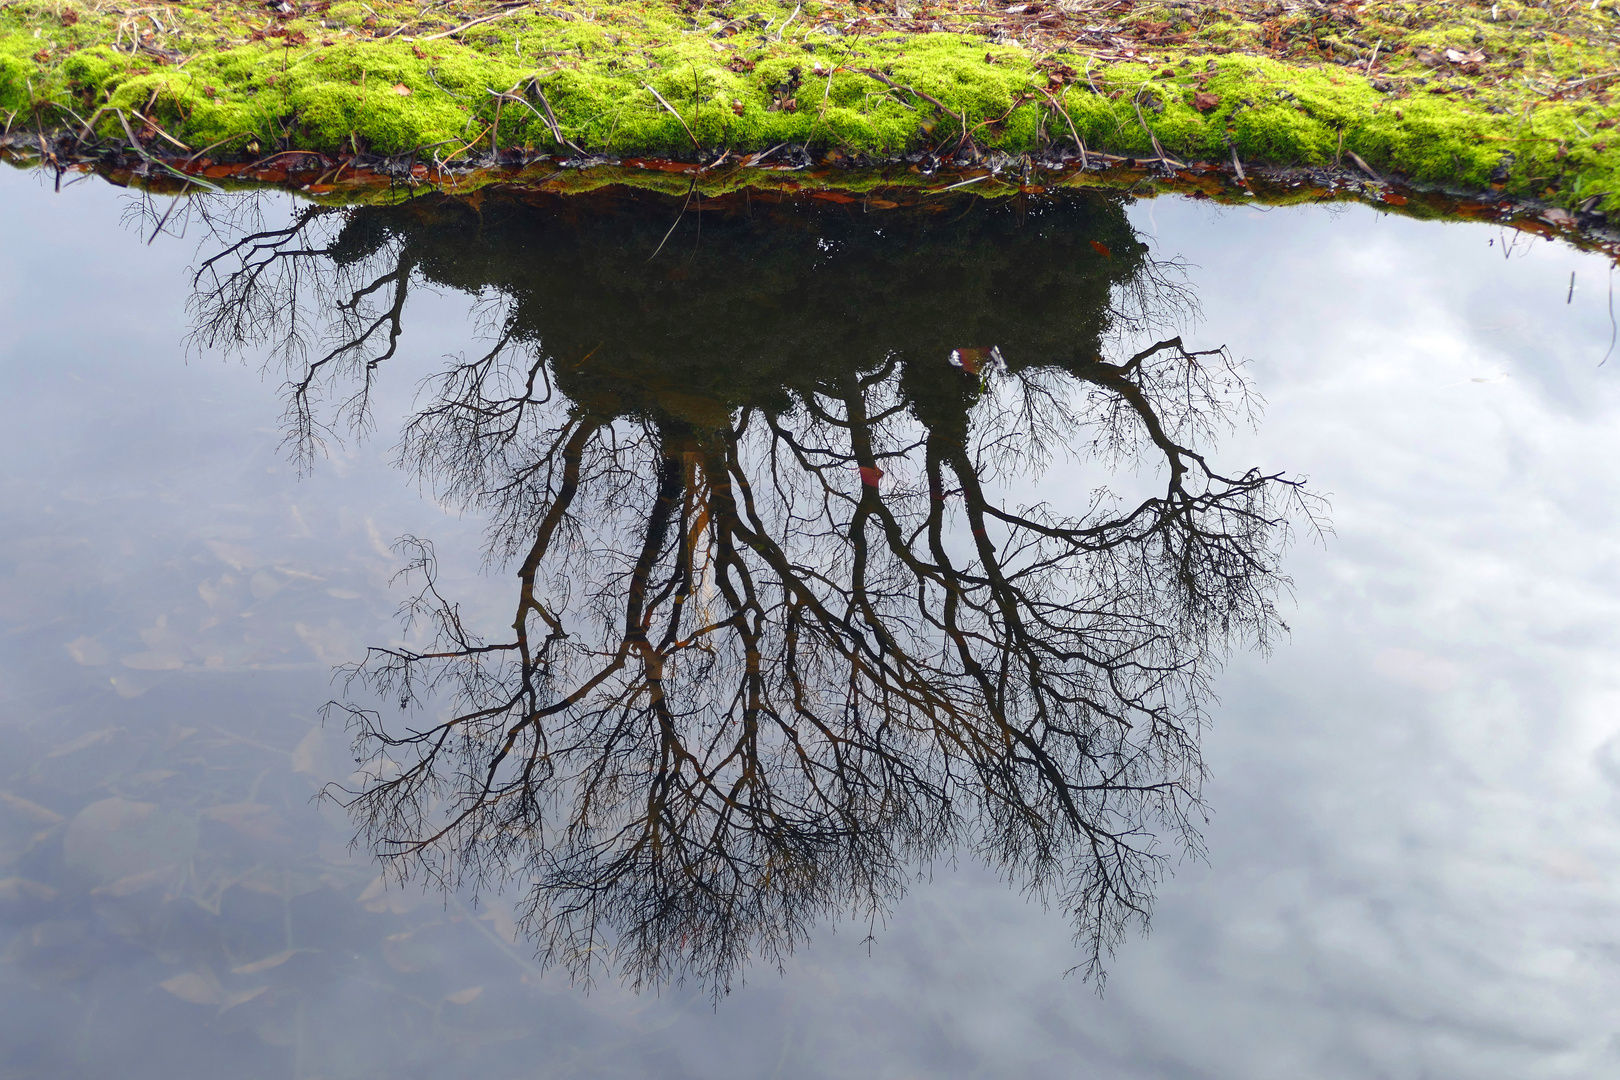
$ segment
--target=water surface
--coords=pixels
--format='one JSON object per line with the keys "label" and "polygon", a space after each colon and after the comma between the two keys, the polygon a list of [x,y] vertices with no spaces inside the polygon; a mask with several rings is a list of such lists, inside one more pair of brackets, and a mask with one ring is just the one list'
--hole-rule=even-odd
{"label": "water surface", "polygon": [[[182,241],[122,222],[136,197],[85,181],[56,195],[32,177],[5,174],[6,235],[30,256],[0,268],[6,374],[4,773],[2,777],[5,1065],[14,1075],[403,1075],[1072,1076],[1594,1076],[1618,1059],[1614,917],[1616,499],[1604,438],[1615,417],[1606,267],[1600,259],[1476,226],[1428,226],[1358,210],[1219,210],[1155,201],[988,226],[1001,264],[938,261],[928,273],[883,272],[891,247],[862,248],[821,295],[790,265],[798,310],[694,311],[689,275],[717,254],[690,226],[670,237],[663,297],[607,301],[613,280],[579,282],[610,259],[560,255],[567,237],[492,231],[506,277],[464,272],[452,256],[464,222],[430,219],[396,357],[374,383],[375,434],[330,441],[301,479],[279,370],[187,347],[200,223]],[[1204,740],[1207,862],[1181,859],[1158,889],[1151,935],[1128,937],[1109,963],[1106,995],[1065,972],[1086,960],[1066,912],[1031,903],[973,858],[935,864],[881,923],[819,920],[782,968],[748,967],[716,1009],[699,985],[637,996],[606,979],[587,996],[512,936],[516,891],[469,900],[385,889],[344,815],[308,799],[354,769],[341,731],[318,720],[332,667],[396,637],[396,536],[432,538],[446,590],[495,628],[511,618],[509,577],[480,571],[484,527],[393,466],[393,446],[423,378],[477,349],[497,296],[551,298],[550,346],[582,354],[612,337],[655,411],[701,425],[706,401],[755,392],[725,368],[658,371],[660,357],[780,334],[778,385],[860,343],[927,356],[996,343],[1016,357],[1085,338],[1081,280],[1119,298],[1132,259],[1180,260],[1203,317],[1171,304],[1160,313],[1194,350],[1227,345],[1268,402],[1261,421],[1210,441],[1220,464],[1286,470],[1331,499],[1332,536],[1298,539],[1282,563],[1296,583],[1271,655],[1240,650],[1217,680]],[[1101,475],[1083,462],[1040,478],[1035,496],[1078,513]],[[854,283],[872,300],[842,320],[815,306]],[[1159,482],[1152,461],[1109,479],[1132,492]],[[980,307],[929,307],[947,286],[985,298]],[[1128,327],[1095,341],[1114,360],[1132,346]],[[983,334],[929,337],[954,319],[977,320]],[[1043,220],[1072,226],[1048,243],[1030,241]],[[856,243],[854,227],[832,223],[819,238]],[[651,224],[620,242],[658,244]],[[589,325],[617,303],[621,325]],[[671,336],[638,361],[635,343]]]}

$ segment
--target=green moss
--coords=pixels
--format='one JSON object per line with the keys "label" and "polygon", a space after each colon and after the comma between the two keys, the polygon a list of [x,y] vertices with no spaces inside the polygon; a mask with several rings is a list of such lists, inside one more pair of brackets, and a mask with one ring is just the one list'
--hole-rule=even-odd
{"label": "green moss", "polygon": [[0,54],[0,109],[9,114],[13,114],[28,108],[30,104],[27,82],[28,77],[32,72],[32,66],[15,56]]}
{"label": "green moss", "polygon": [[98,45],[74,53],[66,58],[61,65],[60,73],[69,88],[76,91],[100,92],[117,76],[126,71],[129,66],[126,59],[105,45]]}
{"label": "green moss", "polygon": [[[1427,183],[1477,190],[1493,184],[1571,205],[1594,196],[1620,210],[1619,162],[1599,123],[1620,118],[1609,101],[1551,101],[1527,110],[1508,79],[1457,90],[1418,59],[1424,49],[1485,47],[1505,57],[1531,40],[1505,4],[1496,23],[1477,5],[1459,5],[1440,23],[1383,0],[1361,6],[1361,38],[1379,34],[1392,75],[1375,85],[1356,68],[1228,54],[1212,62],[1198,50],[1212,42],[1259,49],[1259,25],[1229,10],[1201,26],[1186,47],[1157,49],[1158,63],[1090,64],[1084,81],[1051,88],[1031,49],[966,33],[826,32],[849,11],[810,4],[778,35],[795,6],[784,0],[750,0],[688,13],[669,0],[574,4],[558,0],[437,38],[483,9],[352,2],[267,27],[261,13],[183,1],[164,6],[162,48],[188,54],[183,67],[109,47],[131,39],[123,15],[84,7],[65,25],[61,5],[25,0],[0,9],[0,119],[13,126],[21,116],[72,129],[91,116],[101,137],[118,141],[150,120],[157,146],[252,154],[292,149],[410,154],[449,160],[489,148],[562,151],[545,115],[549,109],[566,141],[587,152],[623,157],[740,154],[784,144],[878,160],[925,148],[944,153],[973,148],[1017,155],[1072,141],[1071,124],[1092,150],[1148,158],[1159,147],[1182,161],[1242,159],[1250,165],[1329,166],[1360,157],[1374,167]],[[1546,76],[1615,68],[1614,51],[1545,35],[1532,59]],[[1315,48],[1363,53],[1351,29],[1305,13],[1283,18],[1284,30]],[[1144,3],[1132,19],[1181,18]],[[711,23],[753,15],[757,22],[711,32]]]}

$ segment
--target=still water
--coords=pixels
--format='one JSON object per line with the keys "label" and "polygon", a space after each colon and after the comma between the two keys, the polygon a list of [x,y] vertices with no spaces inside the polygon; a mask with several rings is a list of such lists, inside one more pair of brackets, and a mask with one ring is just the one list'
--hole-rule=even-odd
{"label": "still water", "polygon": [[[284,196],[180,207],[148,243],[168,205],[86,180],[57,193],[31,175],[0,174],[3,497],[0,698],[0,1076],[177,1077],[1592,1077],[1620,1068],[1620,629],[1620,493],[1606,439],[1620,411],[1605,260],[1484,226],[1419,224],[1358,209],[1236,209],[1119,199],[890,218],[762,207],[671,222],[675,206],[592,208],[505,197],[317,217]],[[311,798],[329,784],[371,793],[372,839],[392,851],[450,824],[415,872],[461,874],[451,893],[391,883],[341,806]],[[392,739],[452,723],[440,757]],[[541,631],[507,650],[516,610]],[[425,760],[442,786],[401,786]]]}

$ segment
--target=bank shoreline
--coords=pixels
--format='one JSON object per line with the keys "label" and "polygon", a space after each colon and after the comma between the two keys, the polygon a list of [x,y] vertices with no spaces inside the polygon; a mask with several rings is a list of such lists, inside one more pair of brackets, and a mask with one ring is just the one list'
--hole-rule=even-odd
{"label": "bank shoreline", "polygon": [[1430,189],[1545,217],[1552,228],[1595,231],[1620,210],[1620,137],[1608,144],[1620,112],[1608,89],[1620,85],[1620,8],[1506,3],[1403,4],[1399,3],[1137,4],[1127,0],[1008,4],[703,3],[698,0],[376,3],[174,3],[145,7],[67,0],[13,0],[0,6],[0,141],[13,155],[205,184],[272,176],[301,155],[319,168],[293,167],[296,187],[337,189],[348,169],[382,174],[407,185],[495,173],[572,168],[576,175],[650,161],[705,178],[772,189],[780,172],[817,173],[813,188],[855,195],[878,186],[935,188],[944,174],[983,187],[1044,187],[1055,172],[1108,186],[1191,186],[1219,174],[1222,193],[1240,197],[1261,174],[1374,202]]}
{"label": "bank shoreline", "polygon": [[203,166],[177,155],[113,151],[93,160],[66,161],[67,145],[57,145],[54,164],[33,139],[0,138],[0,163],[53,175],[58,186],[89,173],[114,184],[166,195],[284,190],[310,202],[336,206],[389,204],[436,194],[477,204],[494,191],[528,193],[529,197],[561,196],[583,211],[613,212],[621,200],[649,195],[666,197],[676,215],[777,206],[839,207],[853,213],[907,209],[926,214],[951,214],[965,199],[1015,203],[1028,210],[1044,200],[1086,194],[1131,198],[1182,197],[1227,206],[1273,207],[1354,203],[1417,220],[1487,224],[1601,253],[1620,263],[1620,228],[1599,212],[1572,212],[1534,200],[1463,194],[1366,174],[1359,170],[1256,167],[1240,174],[1230,165],[1197,161],[1173,170],[1156,161],[1119,158],[1107,163],[1096,153],[1083,165],[1075,156],[1027,157],[987,163],[905,160],[856,168],[788,162],[775,165],[720,161],[708,164],[670,159],[536,158],[522,160],[490,154],[436,171],[406,158],[328,156],[306,151],[284,152],[251,161]]}

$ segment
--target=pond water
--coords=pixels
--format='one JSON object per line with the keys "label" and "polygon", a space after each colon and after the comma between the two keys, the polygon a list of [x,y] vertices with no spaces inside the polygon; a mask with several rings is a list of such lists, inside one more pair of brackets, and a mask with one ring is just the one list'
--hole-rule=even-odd
{"label": "pond water", "polygon": [[[1239,208],[1119,198],[886,215],[744,203],[676,217],[680,203],[503,196],[320,215],[282,195],[179,204],[83,180],[58,192],[34,174],[1,172],[0,621],[0,1077],[680,1077],[1512,1078],[1604,1076],[1620,1067],[1620,486],[1609,456],[1620,409],[1608,265],[1602,257],[1485,226],[1422,224],[1359,208]],[[384,847],[449,822],[488,776],[493,790],[415,870],[463,873],[450,893],[390,882],[326,784],[371,792]],[[439,789],[402,788],[383,741],[450,722]],[[510,640],[525,557],[537,568],[529,652],[468,651]],[[382,697],[332,676],[371,647]],[[409,633],[395,611],[424,595]],[[554,535],[546,512],[573,499]]]}

